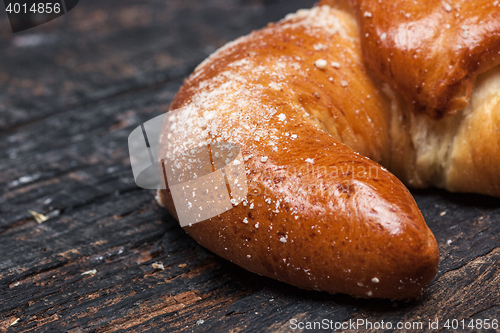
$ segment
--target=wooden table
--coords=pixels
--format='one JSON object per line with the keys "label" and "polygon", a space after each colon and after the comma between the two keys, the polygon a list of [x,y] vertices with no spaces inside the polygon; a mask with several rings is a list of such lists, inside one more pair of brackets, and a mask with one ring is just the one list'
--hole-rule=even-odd
{"label": "wooden table", "polygon": [[[196,244],[155,201],[153,192],[138,188],[133,180],[128,154],[127,136],[139,124],[165,111],[182,81],[203,58],[228,41],[278,19],[298,8],[311,6],[314,1],[218,0],[171,0],[167,1],[85,0],[65,16],[39,27],[12,35],[5,14],[0,15],[0,226],[0,331],[40,331],[99,332],[129,329],[136,331],[290,331],[292,318],[300,322],[330,320],[337,322],[365,319],[375,322],[421,321],[428,331],[428,321],[440,320],[440,330],[447,319],[500,319],[500,200],[477,195],[451,194],[440,190],[412,191],[440,246],[441,261],[437,277],[426,289],[422,299],[411,303],[355,299],[347,296],[305,291],[246,271],[220,258]],[[39,225],[28,210],[46,215],[49,219]],[[164,270],[153,268],[152,263],[163,263]]]}

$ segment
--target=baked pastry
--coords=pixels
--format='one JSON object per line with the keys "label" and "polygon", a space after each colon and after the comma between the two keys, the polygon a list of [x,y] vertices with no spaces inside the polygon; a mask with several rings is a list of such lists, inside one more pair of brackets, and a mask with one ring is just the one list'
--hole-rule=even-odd
{"label": "baked pastry", "polygon": [[367,65],[381,78],[402,94],[409,106],[417,113],[426,113],[436,120],[466,107],[470,98],[473,85],[477,75],[487,71],[500,63],[500,7],[498,2],[485,0],[469,1],[454,0],[440,1],[418,1],[342,0],[321,0],[319,5],[325,4],[348,11],[356,16],[360,29],[360,38]]}
{"label": "baked pastry", "polygon": [[[158,155],[168,186],[159,192],[159,202],[168,209],[195,240],[215,253],[253,272],[280,280],[302,288],[367,297],[398,299],[416,298],[436,274],[439,254],[436,242],[408,190],[385,166],[407,184],[416,187],[439,186],[454,191],[467,191],[500,196],[500,173],[496,167],[500,161],[498,94],[500,69],[494,68],[478,76],[474,89],[470,89],[477,74],[494,64],[497,59],[492,56],[479,67],[459,65],[440,81],[439,75],[423,75],[421,87],[413,91],[412,86],[422,72],[440,62],[437,52],[412,64],[413,53],[405,53],[408,43],[426,41],[427,35],[396,44],[401,38],[393,31],[423,24],[450,11],[431,4],[420,11],[408,2],[396,2],[386,5],[397,13],[390,17],[377,19],[386,8],[375,1],[322,1],[321,5],[309,10],[301,10],[279,22],[226,45],[203,62],[185,82],[172,103],[162,130]],[[475,29],[480,29],[479,17],[469,11],[470,36],[477,36],[478,54],[492,54]],[[408,6],[403,18],[410,21],[405,25],[394,19]],[[458,51],[458,59],[447,53],[446,61],[461,61],[465,55]],[[226,200],[225,204],[212,209],[202,202],[217,203]],[[228,159],[220,158],[224,145],[228,145]],[[470,71],[458,81],[454,75],[462,70]],[[181,197],[187,205],[174,204]],[[392,53],[398,62],[392,68]]]}
{"label": "baked pastry", "polygon": [[393,116],[391,132],[393,159],[388,163],[379,161],[409,186],[422,188],[436,186],[455,192],[469,192],[500,196],[500,128],[500,26],[500,3],[492,1],[419,1],[337,0],[322,0],[319,5],[328,5],[349,13],[357,19],[361,46],[366,66],[373,71],[375,77],[388,83],[392,89],[384,88],[392,102]]}
{"label": "baked pastry", "polygon": [[[375,162],[387,163],[391,162],[391,102],[367,74],[361,54],[356,21],[350,14],[324,5],[292,15],[280,22],[228,44],[202,63],[186,81],[172,102],[171,109],[174,114],[165,125],[159,142],[169,144],[159,150],[160,159],[167,161],[173,155],[180,155],[217,142],[229,142],[240,146],[247,175],[248,197],[230,209],[211,218],[185,226],[185,230],[202,245],[219,255],[253,272],[280,280],[302,288],[349,294],[360,297],[379,297],[397,299],[415,298],[420,295],[423,287],[432,280],[437,270],[438,254],[437,244],[409,192],[397,178]],[[177,216],[170,190],[160,190],[159,201]]]}

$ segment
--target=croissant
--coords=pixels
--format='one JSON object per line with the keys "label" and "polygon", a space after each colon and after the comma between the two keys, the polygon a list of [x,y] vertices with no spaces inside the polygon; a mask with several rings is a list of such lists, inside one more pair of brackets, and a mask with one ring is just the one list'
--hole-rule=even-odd
{"label": "croissant", "polygon": [[393,158],[387,162],[374,159],[386,166],[407,185],[420,188],[434,186],[455,192],[470,192],[500,197],[500,114],[499,110],[500,74],[500,9],[500,3],[483,0],[470,2],[456,1],[421,1],[417,4],[411,1],[345,0],[322,0],[319,5],[329,5],[345,11],[357,18],[360,40],[366,66],[375,73],[377,78],[386,82],[396,91],[386,88],[394,110],[391,126],[392,145],[386,148],[392,151]]}
{"label": "croissant", "polygon": [[[439,186],[452,191],[466,191],[500,196],[500,173],[496,167],[500,161],[498,108],[500,85],[500,71],[497,67],[477,76],[472,91],[448,88],[433,76],[425,77],[425,87],[415,95],[407,94],[415,77],[410,75],[406,83],[404,69],[411,59],[393,43],[398,38],[389,28],[365,23],[381,14],[384,7],[367,12],[376,2],[344,2],[323,1],[319,6],[291,14],[281,21],[225,45],[197,67],[174,98],[162,129],[158,154],[167,184],[159,193],[159,203],[180,221],[186,232],[204,247],[246,269],[302,288],[367,297],[398,299],[418,298],[437,272],[439,256],[436,240],[427,226],[412,196],[400,180],[414,187]],[[402,57],[393,69],[380,61],[391,46]],[[378,40],[363,44],[360,35],[378,33]],[[414,20],[432,19],[432,13],[426,12],[419,16],[413,7]],[[480,67],[474,70],[461,85],[469,87]],[[450,96],[443,105],[431,96],[442,93]],[[448,111],[458,107],[470,94],[470,103],[461,110]],[[429,63],[407,69],[414,75]],[[202,202],[215,204],[229,199],[215,210]],[[444,85],[438,89],[429,88],[427,82]],[[388,43],[381,52],[377,48],[384,40]],[[186,205],[178,205],[181,196]]]}

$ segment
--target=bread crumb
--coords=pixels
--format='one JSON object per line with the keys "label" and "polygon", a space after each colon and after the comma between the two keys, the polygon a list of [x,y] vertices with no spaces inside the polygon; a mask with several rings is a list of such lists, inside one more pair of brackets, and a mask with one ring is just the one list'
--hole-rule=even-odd
{"label": "bread crumb", "polygon": [[161,263],[153,263],[151,266],[155,269],[163,270],[165,269],[163,264]]}
{"label": "bread crumb", "polygon": [[372,13],[367,11],[365,11],[363,15],[365,17],[372,17]]}
{"label": "bread crumb", "polygon": [[444,211],[440,213],[440,216],[442,216],[446,215],[446,211]]}
{"label": "bread crumb", "polygon": [[48,220],[48,217],[42,214],[36,212],[32,210],[28,210],[29,213],[33,216],[35,220],[38,224],[42,224],[44,222]]}
{"label": "bread crumb", "polygon": [[97,271],[96,269],[91,269],[93,270],[86,271],[80,274],[83,275],[94,275],[98,272]]}
{"label": "bread crumb", "polygon": [[333,62],[332,61],[331,66],[337,69],[338,69],[342,66],[339,65],[341,64],[337,62]]}
{"label": "bread crumb", "polygon": [[341,86],[343,87],[347,87],[348,86],[348,82],[344,80],[341,81]]}
{"label": "bread crumb", "polygon": [[447,12],[451,12],[452,10],[452,8],[450,4],[446,3],[444,3],[444,7]]}
{"label": "bread crumb", "polygon": [[268,159],[268,157],[267,156],[263,156],[262,158],[261,156],[261,161],[262,163],[266,163]]}
{"label": "bread crumb", "polygon": [[183,264],[179,264],[178,267],[180,268],[184,268],[188,265],[184,263]]}

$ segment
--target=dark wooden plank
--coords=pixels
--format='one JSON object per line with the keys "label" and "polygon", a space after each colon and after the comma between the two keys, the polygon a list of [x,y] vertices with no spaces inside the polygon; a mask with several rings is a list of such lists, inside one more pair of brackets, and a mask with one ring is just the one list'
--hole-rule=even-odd
{"label": "dark wooden plank", "polygon": [[311,0],[295,0],[273,6],[268,10],[258,1],[242,4],[238,1],[195,0],[189,1],[178,0],[137,2],[132,0],[114,0],[110,1],[82,0],[76,8],[66,15],[36,28],[12,35],[5,15],[0,23],[0,102],[0,131],[13,127],[107,97],[126,93],[139,87],[150,86],[188,75],[201,60],[228,41],[281,18],[288,12],[304,6],[310,6],[315,2]]}
{"label": "dark wooden plank", "polygon": [[[3,172],[2,185],[10,188],[2,197],[2,239],[0,253],[10,253],[0,263],[0,311],[5,321],[21,318],[17,326],[38,331],[61,328],[69,330],[79,327],[82,331],[117,327],[155,330],[161,326],[211,331],[215,328],[227,331],[236,326],[287,330],[290,317],[310,321],[326,318],[339,321],[368,316],[374,321],[378,319],[410,320],[417,315],[426,318],[439,314],[439,318],[468,318],[482,311],[493,311],[498,304],[498,248],[500,232],[498,199],[471,195],[449,194],[442,191],[415,191],[416,198],[439,242],[442,255],[441,267],[437,280],[427,289],[424,299],[412,304],[400,304],[394,309],[392,302],[355,300],[345,296],[303,291],[266,278],[255,276],[211,254],[194,243],[163,210],[156,206],[152,192],[135,188],[127,161],[126,136],[135,126],[161,112],[167,106],[180,81],[154,90],[132,94],[126,98],[116,98],[94,107],[76,109],[24,127],[16,133],[3,137],[19,150],[18,157],[9,160],[7,169],[16,172],[7,178]],[[59,213],[39,226],[27,213],[28,208],[47,214]],[[28,174],[33,182],[18,184],[24,170],[37,171]],[[157,261],[163,263],[165,270],[155,271],[150,265]],[[97,269],[95,276],[82,276],[81,272]],[[27,133],[37,136],[37,140],[22,140]],[[37,160],[37,153],[45,158]]]}
{"label": "dark wooden plank", "polygon": [[[8,73],[8,81],[0,81],[0,128],[0,249],[0,330],[42,332],[50,331],[99,332],[120,330],[197,332],[230,331],[289,331],[291,318],[303,321],[366,319],[373,321],[421,321],[471,318],[476,319],[500,319],[500,199],[475,195],[452,194],[437,190],[413,191],[418,204],[438,241],[441,253],[440,271],[420,300],[409,303],[378,300],[357,300],[347,296],[305,291],[248,272],[212,254],[195,243],[164,210],[155,205],[154,192],[140,189],[133,182],[127,151],[127,135],[139,124],[165,111],[184,77],[205,54],[207,45],[216,46],[282,16],[304,2],[278,2],[265,7],[261,1],[147,1],[141,7],[129,0],[103,2],[88,0],[81,3],[81,17],[74,24],[67,18],[44,25],[37,32],[45,35],[55,32],[59,35],[51,44],[42,44],[27,51],[14,46],[11,35],[1,32],[0,73]],[[72,52],[79,66],[84,62],[94,64],[85,71],[53,60],[54,53]],[[29,209],[51,216],[45,223],[37,224],[29,213]],[[146,21],[119,19],[135,12],[152,18]],[[155,55],[166,53],[164,68],[156,63]],[[37,96],[34,89],[41,84],[48,91]],[[121,64],[132,65],[131,77],[127,75]],[[164,270],[152,268],[153,263],[163,263]],[[166,75],[159,80],[154,76],[158,73]],[[96,269],[96,274],[81,274]],[[61,79],[70,83],[65,89]]]}

